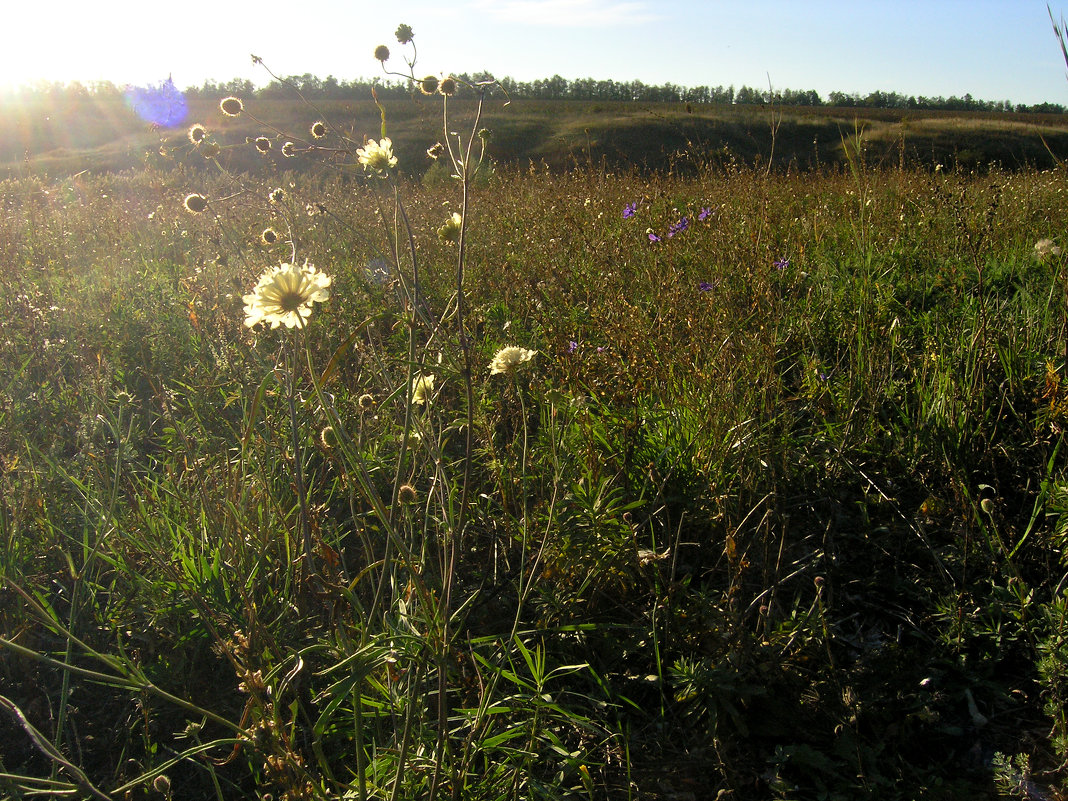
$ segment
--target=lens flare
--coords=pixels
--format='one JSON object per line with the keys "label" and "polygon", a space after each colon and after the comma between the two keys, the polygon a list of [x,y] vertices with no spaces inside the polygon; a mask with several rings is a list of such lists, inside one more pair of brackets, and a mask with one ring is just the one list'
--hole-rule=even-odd
{"label": "lens flare", "polygon": [[170,77],[160,84],[143,87],[128,86],[125,91],[126,105],[144,121],[163,127],[174,127],[182,124],[188,113],[188,107],[184,94],[174,84]]}

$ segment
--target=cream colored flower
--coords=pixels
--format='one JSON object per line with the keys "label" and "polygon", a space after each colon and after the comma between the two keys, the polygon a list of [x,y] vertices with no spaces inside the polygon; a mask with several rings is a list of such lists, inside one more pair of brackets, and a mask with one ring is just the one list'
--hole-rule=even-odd
{"label": "cream colored flower", "polygon": [[433,374],[421,374],[414,377],[412,381],[412,386],[411,403],[418,405],[422,405],[427,404],[430,400],[434,389],[435,377]]}
{"label": "cream colored flower", "polygon": [[396,166],[398,162],[397,158],[393,155],[391,138],[384,137],[379,141],[369,140],[365,146],[357,150],[358,161],[368,170],[372,170],[381,173]]}
{"label": "cream colored flower", "polygon": [[1062,250],[1059,246],[1055,245],[1051,239],[1047,238],[1042,238],[1034,246],[1036,256],[1039,261],[1045,261],[1052,256],[1055,257],[1061,255]]}
{"label": "cream colored flower", "polygon": [[300,325],[311,315],[313,302],[325,302],[330,296],[328,289],[332,280],[306,261],[303,266],[283,263],[280,267],[269,269],[262,276],[252,293],[244,296],[245,325],[250,328],[261,322],[269,323],[273,329],[283,324],[289,328]]}
{"label": "cream colored flower", "polygon": [[489,368],[491,374],[508,374],[522,364],[529,361],[536,355],[537,351],[514,346],[509,346],[498,351],[490,363]]}
{"label": "cream colored flower", "polygon": [[446,223],[437,229],[437,235],[442,242],[454,244],[459,242],[462,224],[462,218],[460,214],[454,212]]}

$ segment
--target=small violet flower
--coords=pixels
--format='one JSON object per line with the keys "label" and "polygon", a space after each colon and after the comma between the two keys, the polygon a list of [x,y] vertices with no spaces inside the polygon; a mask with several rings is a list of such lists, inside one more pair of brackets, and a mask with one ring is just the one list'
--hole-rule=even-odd
{"label": "small violet flower", "polygon": [[572,355],[576,351],[578,347],[578,343],[574,340],[570,340],[568,346],[567,352]]}
{"label": "small violet flower", "polygon": [[782,271],[788,268],[790,264],[790,260],[786,257],[782,257],[774,262],[774,267],[779,270]]}
{"label": "small violet flower", "polygon": [[698,286],[699,291],[706,292],[710,291],[714,288],[712,283],[705,281],[701,281]]}
{"label": "small violet flower", "polygon": [[670,227],[667,235],[669,238],[674,236],[676,233],[680,233],[687,230],[689,224],[688,222],[688,218],[684,217]]}
{"label": "small violet flower", "polygon": [[636,213],[637,207],[637,202],[628,204],[624,208],[622,214],[623,218],[627,219],[631,217]]}
{"label": "small violet flower", "polygon": [[662,241],[661,237],[651,231],[648,233],[649,241],[654,243]]}
{"label": "small violet flower", "polygon": [[698,221],[703,221],[712,214],[712,210],[708,207],[702,207],[697,217]]}

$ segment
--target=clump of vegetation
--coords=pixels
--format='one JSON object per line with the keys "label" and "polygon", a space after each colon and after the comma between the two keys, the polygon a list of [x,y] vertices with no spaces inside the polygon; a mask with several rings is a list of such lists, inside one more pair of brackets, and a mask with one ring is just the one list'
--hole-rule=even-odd
{"label": "clump of vegetation", "polygon": [[697,150],[673,172],[608,171],[592,160],[565,173],[491,166],[484,156],[503,98],[493,81],[467,85],[481,102],[455,106],[450,75],[421,75],[408,48],[402,78],[446,120],[417,156],[445,176],[427,181],[400,149],[391,106],[376,129],[354,138],[322,107],[297,129],[274,129],[249,97],[225,96],[161,160],[133,173],[0,182],[0,310],[6,322],[0,341],[0,785],[8,796],[61,794],[100,798],[886,798],[1063,797],[1068,743],[1065,677],[1068,293],[1063,169],[976,172],[872,163],[861,137],[846,143],[843,167],[788,173]]}

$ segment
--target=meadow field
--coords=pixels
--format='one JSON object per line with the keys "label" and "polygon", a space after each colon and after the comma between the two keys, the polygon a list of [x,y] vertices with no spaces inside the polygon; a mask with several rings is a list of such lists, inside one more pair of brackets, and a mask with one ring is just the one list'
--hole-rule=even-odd
{"label": "meadow field", "polygon": [[596,131],[621,137],[625,124],[588,122],[571,159],[491,162],[484,126],[507,138],[511,109],[493,96],[450,117],[447,97],[433,97],[440,128],[423,134],[394,100],[363,130],[333,123],[327,110],[291,103],[281,125],[253,99],[199,109],[195,127],[159,132],[134,169],[96,170],[89,152],[14,168],[0,186],[0,798],[134,799],[889,799],[1064,798],[1068,793],[1068,323],[1068,174],[1052,144],[1014,163],[869,150],[880,137],[838,137],[838,156],[800,164],[682,138],[682,146],[642,139],[648,162],[594,157]]}

